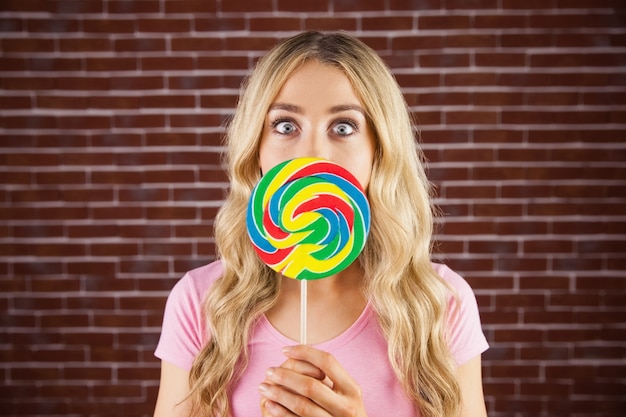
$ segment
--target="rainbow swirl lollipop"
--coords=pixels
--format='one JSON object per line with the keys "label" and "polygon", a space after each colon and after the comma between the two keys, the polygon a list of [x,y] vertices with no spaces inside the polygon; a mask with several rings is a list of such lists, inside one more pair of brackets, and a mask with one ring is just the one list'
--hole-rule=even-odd
{"label": "rainbow swirl lollipop", "polygon": [[370,211],[368,201],[357,179],[349,172],[338,164],[319,158],[298,158],[281,163],[267,172],[253,190],[247,209],[247,228],[249,236],[260,258],[274,270],[290,278],[309,280],[324,278],[339,272],[349,266],[358,256],[364,247],[370,226]]}

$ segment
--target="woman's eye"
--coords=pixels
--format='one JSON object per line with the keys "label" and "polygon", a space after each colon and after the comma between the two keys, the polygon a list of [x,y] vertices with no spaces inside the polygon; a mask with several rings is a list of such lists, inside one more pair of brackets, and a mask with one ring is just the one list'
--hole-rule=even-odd
{"label": "woman's eye", "polygon": [[293,122],[287,121],[278,121],[273,124],[273,126],[274,130],[280,134],[287,135],[292,134],[296,131],[296,127]]}
{"label": "woman's eye", "polygon": [[333,128],[333,132],[338,135],[343,136],[348,136],[352,134],[356,131],[356,129],[355,125],[349,122],[341,122],[336,124]]}

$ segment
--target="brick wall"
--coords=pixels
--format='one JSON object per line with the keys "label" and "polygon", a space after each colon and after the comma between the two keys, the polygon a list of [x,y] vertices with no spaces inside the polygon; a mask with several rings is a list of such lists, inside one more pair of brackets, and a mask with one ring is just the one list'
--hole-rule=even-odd
{"label": "brick wall", "polygon": [[221,127],[232,112],[240,82],[257,57],[280,38],[304,29],[344,29],[356,34],[378,51],[392,68],[420,122],[431,178],[438,186],[438,201],[446,215],[439,237],[444,261],[467,277],[478,295],[485,331],[493,348],[484,356],[484,383],[490,416],[619,416],[626,409],[625,320],[626,222],[626,10],[621,0],[383,0],[353,1],[217,0],[91,1],[3,0],[0,4],[0,302],[2,329],[0,343],[0,414],[8,416],[150,416],[156,396],[159,364],[152,355],[159,334],[165,295],[184,271],[214,259],[212,221],[228,187],[219,162]]}

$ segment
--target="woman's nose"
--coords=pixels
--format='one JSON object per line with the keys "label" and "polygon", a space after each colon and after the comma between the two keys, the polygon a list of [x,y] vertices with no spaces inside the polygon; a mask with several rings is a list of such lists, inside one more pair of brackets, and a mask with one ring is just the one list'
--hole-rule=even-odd
{"label": "woman's nose", "polygon": [[304,139],[303,144],[303,148],[302,152],[305,153],[301,156],[322,158],[330,160],[332,155],[330,144],[328,139],[325,133],[319,132],[310,132]]}

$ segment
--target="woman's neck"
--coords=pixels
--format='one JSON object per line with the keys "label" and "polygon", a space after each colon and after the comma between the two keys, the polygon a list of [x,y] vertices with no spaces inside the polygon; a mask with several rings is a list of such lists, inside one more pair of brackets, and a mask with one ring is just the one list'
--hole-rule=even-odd
{"label": "woman's neck", "polygon": [[[340,273],[327,278],[307,281],[307,299],[308,321],[307,342],[311,344],[317,344],[334,338],[350,327],[359,317],[366,305],[366,301],[362,290],[363,272],[358,263],[355,263]],[[286,336],[294,340],[299,340],[300,322],[300,299],[301,281],[282,276],[281,286],[277,302],[265,315],[275,328]]]}

